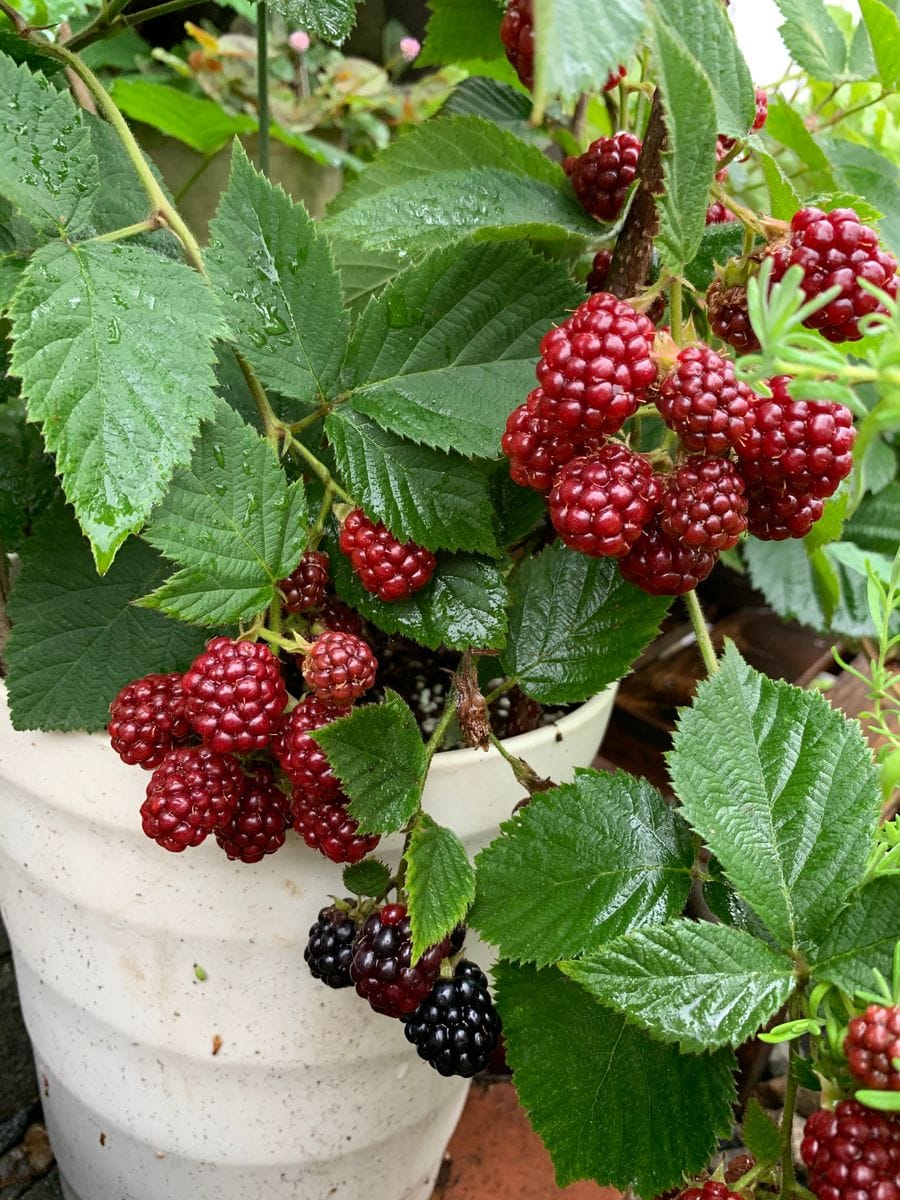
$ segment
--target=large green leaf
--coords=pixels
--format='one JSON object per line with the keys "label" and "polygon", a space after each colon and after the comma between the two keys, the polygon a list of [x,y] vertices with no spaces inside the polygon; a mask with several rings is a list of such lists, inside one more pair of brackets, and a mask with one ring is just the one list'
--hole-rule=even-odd
{"label": "large green leaf", "polygon": [[406,885],[413,938],[412,954],[414,961],[430,946],[438,942],[462,922],[475,895],[475,878],[472,866],[462,842],[452,830],[435,822],[428,814],[422,812],[413,826],[407,857]]}
{"label": "large green leaf", "polygon": [[59,492],[55,477],[53,460],[46,454],[40,433],[35,426],[26,423],[22,401],[17,399],[0,405],[0,546],[5,554],[17,551],[29,533],[35,520]]}
{"label": "large green leaf", "polygon": [[348,36],[354,25],[356,18],[356,0],[272,0],[272,6],[275,11],[285,18],[289,26],[299,28],[321,37],[328,41],[339,44]]}
{"label": "large green leaf", "polygon": [[215,419],[205,424],[190,467],[178,471],[167,494],[154,511],[145,539],[182,568],[141,603],[196,624],[212,627],[251,619],[273,601],[277,582],[287,576],[298,564],[306,541],[306,504],[302,481],[289,484],[271,446],[246,425],[224,401],[217,402]]}
{"label": "large green leaf", "polygon": [[[457,85],[441,109],[441,115],[466,115],[482,117],[523,137],[527,137],[530,129],[528,123],[532,108],[530,97],[520,89],[512,87],[494,79],[477,76],[470,76]],[[535,137],[544,138],[540,130],[532,131]]]}
{"label": "large green leaf", "polygon": [[262,382],[286,397],[311,403],[331,392],[336,384],[348,332],[347,318],[342,307],[340,284],[328,243],[301,205],[293,203],[279,186],[274,186],[251,166],[242,147],[235,143],[230,181],[210,225],[210,246],[206,256],[211,277],[222,295],[235,346],[254,367]]}
{"label": "large green leaf", "polygon": [[477,898],[469,922],[499,948],[502,957],[545,964],[591,950],[639,925],[662,922],[680,912],[689,891],[693,849],[689,834],[649,782],[624,774],[579,770],[574,782],[533,796],[530,804],[501,826],[501,834],[477,858]]}
{"label": "large green leaf", "polygon": [[586,4],[581,0],[534,0],[535,47],[534,98],[536,110],[542,114],[551,98],[558,96],[568,103],[584,92],[600,91],[610,73],[632,56],[646,21],[644,0],[604,0],[604,4]]}
{"label": "large green leaf", "polygon": [[432,66],[500,57],[505,53],[498,33],[503,10],[495,0],[429,0],[430,15],[423,47],[416,61],[417,66]]}
{"label": "large green leaf", "polygon": [[777,219],[789,221],[801,206],[801,201],[791,181],[773,156],[762,150],[757,150],[756,155],[762,169],[768,190],[771,212]]}
{"label": "large green leaf", "polygon": [[507,625],[505,609],[508,600],[503,567],[498,563],[466,554],[440,554],[434,576],[428,585],[409,599],[390,603],[382,602],[364,589],[350,567],[348,559],[333,546],[332,563],[335,586],[340,596],[365,617],[387,633],[399,633],[433,649],[443,645],[457,650],[468,647],[499,648],[505,644]]}
{"label": "large green leaf", "polygon": [[873,990],[875,982],[873,971],[878,969],[886,979],[891,977],[894,948],[900,937],[900,876],[886,875],[873,881],[852,895],[850,905],[833,920],[816,953],[812,954],[811,974],[816,981],[829,981],[851,994],[857,990]]}
{"label": "large green leaf", "polygon": [[183,670],[203,647],[204,633],[135,606],[133,601],[162,579],[166,565],[150,547],[133,540],[124,547],[106,577],[98,578],[87,543],[82,537],[69,511],[58,504],[43,516],[21,551],[22,567],[10,597],[9,614],[13,627],[5,652],[10,703],[14,727],[65,730],[103,728],[109,718],[109,704],[124,684],[149,672]]}
{"label": "large green leaf", "polygon": [[371,297],[379,292],[383,286],[408,264],[409,257],[396,251],[386,251],[373,247],[363,247],[360,243],[332,236],[329,239],[332,246],[335,265],[340,275],[344,301],[353,312],[360,312]]}
{"label": "large green leaf", "polygon": [[813,137],[806,125],[801,112],[795,107],[789,104],[784,97],[777,93],[770,99],[766,127],[766,133],[794,152],[803,163],[818,171],[831,172],[828,159],[818,142]]}
{"label": "large green leaf", "polygon": [[118,78],[113,85],[112,96],[118,107],[129,117],[183,143],[205,157],[214,155],[238,135],[255,131],[259,127],[256,119],[249,114],[231,114],[213,100],[192,95],[177,88],[143,78]]}
{"label": "large green leaf", "polygon": [[597,226],[574,199],[559,165],[552,162],[538,149],[479,117],[448,117],[430,121],[401,136],[344,190],[331,205],[325,225],[331,235],[359,242],[363,247],[417,253],[454,243],[468,235],[484,240],[542,237],[547,239],[596,238]]}
{"label": "large green leaf", "polygon": [[653,0],[656,9],[663,14],[669,29],[680,41],[704,71],[713,90],[718,132],[731,137],[746,137],[755,116],[755,89],[749,69],[737,42],[733,26],[720,0]]}
{"label": "large green leaf", "polygon": [[844,527],[843,536],[865,549],[892,557],[900,543],[900,483],[894,482],[875,495],[868,495]]}
{"label": "large green leaf", "polygon": [[16,204],[36,227],[48,232],[76,234],[90,227],[93,198],[99,187],[99,174],[85,113],[75,104],[67,89],[58,90],[41,74],[32,74],[26,64],[18,65],[8,55],[0,53],[0,106],[5,114],[0,126],[0,193]]}
{"label": "large green leaf", "polygon": [[411,539],[431,549],[466,550],[491,554],[498,551],[491,523],[488,475],[483,468],[457,455],[414,444],[344,405],[331,413],[324,424],[341,476],[354,496],[369,514],[383,521],[401,541]]}
{"label": "large green leaf", "polygon": [[749,934],[726,925],[680,920],[671,924],[635,930],[582,959],[560,964],[565,973],[582,985],[597,1001],[619,1012],[660,1041],[678,1043],[684,1052],[700,1052],[725,1045],[738,1046],[766,1023],[786,1002],[794,982],[792,961]]}
{"label": "large green leaf", "polygon": [[900,253],[900,168],[897,163],[868,146],[841,138],[821,139],[821,144],[831,163],[838,183],[852,192],[863,196],[885,215],[878,228],[882,238],[894,255]]}
{"label": "large green leaf", "polygon": [[[109,123],[98,117],[88,116],[92,147],[98,161],[99,171],[103,184],[95,196],[92,211],[92,224],[98,233],[110,232],[146,219],[150,210],[150,204],[145,191],[137,177],[134,166],[115,131]],[[160,229],[128,239],[132,245],[142,245],[157,253],[183,262],[182,244],[168,229]],[[144,161],[168,196],[168,190],[156,167],[145,154]]]}
{"label": "large green leaf", "polygon": [[100,571],[107,569],[126,536],[140,528],[167,486],[174,468],[188,461],[200,421],[211,414],[215,405],[212,340],[223,331],[214,292],[196,272],[133,244],[88,242],[77,245],[51,243],[37,252],[22,279],[10,311],[13,339],[12,372],[21,378],[30,420],[41,422],[47,448],[55,454],[65,493],[91,542]]}
{"label": "large green leaf", "polygon": [[22,274],[26,268],[38,236],[31,226],[8,199],[0,196],[0,314],[8,307]]}
{"label": "large green leaf", "polygon": [[792,948],[815,942],[825,934],[851,889],[862,875],[878,815],[880,795],[871,753],[857,723],[848,721],[821,696],[766,677],[749,667],[729,642],[718,672],[699,686],[693,706],[682,711],[669,760],[670,773],[686,819],[705,840],[736,887],[783,947]]}
{"label": "large green leaf", "polygon": [[545,703],[570,703],[586,699],[626,673],[657,631],[670,603],[668,598],[651,597],[625,581],[614,559],[591,559],[556,542],[537,556],[525,557],[511,579],[510,637],[500,662],[507,675],[515,676],[525,692]]}
{"label": "large green leaf", "polygon": [[389,690],[382,704],[355,707],[348,716],[333,722],[310,735],[322,746],[351,803],[349,809],[363,833],[387,833],[402,829],[417,810],[425,775],[426,765],[424,745],[414,716],[409,708],[397,694]]}
{"label": "large green leaf", "polygon": [[351,405],[388,429],[423,444],[478,457],[496,457],[506,418],[534,385],[534,368],[542,335],[584,296],[563,265],[534,255],[511,243],[454,246],[438,251],[397,277],[361,315],[348,353],[346,382],[353,390]]}
{"label": "large green leaf", "polygon": [[727,1048],[708,1055],[684,1055],[677,1047],[662,1044],[627,1023],[625,1018],[594,1002],[584,990],[555,970],[500,963],[495,970],[498,1006],[503,1020],[507,1055],[519,1097],[551,1155],[560,1187],[581,1178],[650,1197],[683,1184],[684,1177],[705,1169],[719,1137],[731,1133],[735,1056]]}
{"label": "large green leaf", "polygon": [[817,79],[833,83],[842,77],[847,57],[847,44],[840,28],[830,14],[823,0],[776,0],[776,4],[786,20],[778,29],[785,45],[795,62]]}
{"label": "large green leaf", "polygon": [[695,257],[703,237],[709,187],[714,174],[717,127],[716,105],[711,83],[703,67],[654,0],[650,8],[653,24],[653,38],[668,137],[664,158],[665,190],[658,207],[660,225],[659,244],[670,262],[678,271]]}

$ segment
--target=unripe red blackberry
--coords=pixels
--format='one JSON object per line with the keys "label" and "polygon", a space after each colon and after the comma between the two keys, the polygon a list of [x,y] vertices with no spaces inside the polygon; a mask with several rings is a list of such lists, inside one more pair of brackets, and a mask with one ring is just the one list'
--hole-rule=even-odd
{"label": "unripe red blackberry", "polygon": [[400,1018],[412,1013],[429,994],[440,971],[441,963],[450,951],[449,937],[427,949],[415,964],[411,965],[412,939],[410,919],[405,904],[389,904],[370,916],[363,927],[356,944],[351,973],[358,994],[367,1000],[374,1010],[385,1015]]}
{"label": "unripe red blackberry", "polygon": [[113,749],[126,764],[137,765],[149,770],[158,766],[169,750],[187,741],[192,732],[185,713],[185,700],[180,673],[150,674],[131,682],[121,689],[111,704],[108,728]]}
{"label": "unripe red blackberry", "polygon": [[748,531],[759,540],[774,541],[805,537],[824,513],[823,500],[793,491],[790,487],[774,488],[749,484],[746,490]]}
{"label": "unripe red blackberry", "polygon": [[707,317],[711,330],[715,335],[741,353],[751,353],[759,348],[759,342],[751,325],[748,308],[746,287],[741,285],[727,286],[717,279],[709,287],[706,298],[707,310]]}
{"label": "unripe red blackberry", "polygon": [[742,1200],[740,1194],[731,1191],[726,1183],[713,1180],[707,1180],[700,1186],[690,1188],[680,1193],[678,1200]]}
{"label": "unripe red blackberry", "polygon": [[504,46],[507,58],[512,65],[523,85],[530,90],[533,86],[534,64],[534,37],[532,0],[510,0],[500,24],[500,39]]}
{"label": "unripe red blackberry", "polygon": [[672,540],[693,549],[717,552],[734,547],[747,527],[748,502],[745,497],[745,484],[732,462],[724,457],[690,458],[666,480],[661,500],[659,522],[663,533]]}
{"label": "unripe red blackberry", "polygon": [[340,550],[349,558],[354,571],[365,589],[387,603],[406,598],[424,587],[430,582],[436,566],[435,556],[427,549],[411,541],[401,543],[382,522],[374,522],[359,507],[350,512],[344,520],[339,537]]}
{"label": "unripe red blackberry", "polygon": [[746,384],[736,379],[733,364],[705,345],[700,343],[681,350],[673,367],[662,381],[656,403],[667,425],[675,431],[685,448],[696,453],[722,454],[737,446],[748,437],[755,424],[755,410],[759,400]]}
{"label": "unripe red blackberry", "polygon": [[326,552],[309,550],[304,553],[299,564],[289,576],[279,582],[278,586],[284,597],[284,609],[292,614],[314,608],[322,602],[329,577],[329,558]]}
{"label": "unripe red blackberry", "polygon": [[374,684],[377,667],[377,661],[368,644],[355,635],[336,631],[326,631],[315,640],[301,663],[304,678],[319,700],[334,707],[345,708],[351,705]]}
{"label": "unripe red blackberry", "polygon": [[314,616],[314,625],[328,630],[349,633],[359,637],[363,636],[365,626],[363,620],[359,614],[335,596],[326,594],[319,605]]}
{"label": "unripe red blackberry", "polygon": [[271,752],[297,789],[321,802],[334,801],[340,794],[340,785],[333,773],[325,753],[309,734],[346,715],[349,709],[335,707],[321,701],[316,695],[306,695],[288,714],[283,716],[271,742]]}
{"label": "unripe red blackberry", "polygon": [[[338,989],[353,986],[350,971],[353,955],[353,947],[358,932],[356,922],[343,908],[334,905],[320,909],[317,921],[310,927],[308,943],[304,951],[304,959],[312,975],[333,989]],[[353,904],[349,899],[346,904]]]}
{"label": "unripe red blackberry", "polygon": [[548,500],[549,512],[553,524],[565,544],[591,557],[609,556],[618,557],[627,553],[652,518],[658,506],[661,488],[647,459],[618,444],[608,443],[593,454],[574,459],[559,472]]}
{"label": "unripe red blackberry", "polygon": [[591,269],[586,278],[585,285],[586,291],[593,294],[604,290],[612,261],[612,251],[603,249],[597,252],[593,257]]}
{"label": "unripe red blackberry", "polygon": [[764,89],[756,87],[755,94],[756,107],[754,119],[750,131],[751,133],[756,132],[762,129],[766,123],[768,114],[768,99],[767,94]]}
{"label": "unripe red blackberry", "polygon": [[737,217],[724,204],[719,201],[715,201],[708,206],[706,213],[706,225],[719,224],[736,221]]}
{"label": "unripe red blackberry", "polygon": [[462,959],[456,965],[452,979],[438,979],[428,996],[407,1019],[404,1032],[407,1039],[415,1046],[419,1056],[445,1077],[458,1076],[469,1078],[487,1067],[492,1053],[500,1040],[501,1020],[493,1004],[485,975],[474,963]]}
{"label": "unripe red blackberry", "polygon": [[668,538],[661,529],[657,520],[653,520],[646,528],[627,554],[618,561],[624,578],[651,595],[680,595],[695,588],[697,584],[709,575],[717,559],[717,553],[692,548]]}
{"label": "unripe red blackberry", "polygon": [[218,826],[229,821],[238,803],[244,784],[244,777],[236,760],[229,755],[221,755],[205,747],[181,747],[170,751],[153,773],[147,787],[146,798],[141,808],[142,823],[145,834],[167,850],[179,852],[190,846],[197,846]]}
{"label": "unripe red blackberry", "polygon": [[212,639],[183,676],[187,719],[205,745],[219,753],[245,753],[265,747],[287,702],[287,694],[277,658],[264,643],[235,640],[220,635]]}
{"label": "unripe red blackberry", "polygon": [[602,90],[608,92],[614,90],[625,77],[627,73],[627,67],[620,63],[615,70],[611,71]]}
{"label": "unripe red blackberry", "polygon": [[580,437],[553,430],[539,414],[543,393],[539,387],[530,393],[526,402],[510,413],[501,440],[502,450],[509,460],[510,476],[516,484],[542,492],[548,491],[560,468],[583,450],[584,444]]}
{"label": "unripe red blackberry", "polygon": [[359,861],[379,845],[380,835],[362,835],[358,833],[358,822],[350,816],[347,810],[347,798],[341,795],[333,802],[323,802],[310,794],[294,789],[292,809],[293,827],[309,847],[317,850],[331,861],[339,863],[354,863]]}
{"label": "unripe red blackberry", "polygon": [[230,818],[215,830],[216,840],[229,859],[251,864],[260,862],[264,856],[276,852],[284,843],[287,829],[290,824],[290,804],[287,796],[278,788],[271,770],[262,766],[252,775],[246,777],[237,805]]}
{"label": "unripe red blackberry", "polygon": [[755,427],[736,447],[742,476],[749,482],[777,488],[788,486],[794,491],[822,498],[830,497],[852,469],[852,449],[856,434],[851,411],[844,406],[828,401],[792,400],[789,391],[790,377],[778,376],[768,381],[773,397],[757,401]]}
{"label": "unripe red blackberry", "polygon": [[865,1088],[884,1091],[900,1091],[900,1006],[871,1004],[864,1013],[849,1020],[844,1047],[851,1073]]}
{"label": "unripe red blackberry", "polygon": [[616,432],[636,410],[640,401],[656,379],[657,369],[651,353],[655,330],[651,321],[627,303],[608,293],[601,292],[588,297],[570,317],[544,335],[540,345],[541,356],[535,371],[543,393],[537,409],[551,429],[564,435],[590,439]]}
{"label": "unripe red blackberry", "polygon": [[584,210],[599,220],[609,222],[614,221],[623,208],[629,190],[635,179],[642,146],[641,140],[629,132],[618,132],[611,137],[602,137],[594,141],[584,153],[564,159],[563,166],[570,178],[576,195]]}
{"label": "unripe red blackberry", "polygon": [[833,286],[839,286],[841,294],[803,323],[808,327],[817,330],[829,341],[836,342],[857,340],[862,336],[858,323],[864,315],[877,311],[885,312],[873,295],[860,286],[860,280],[865,280],[895,298],[897,293],[897,264],[894,257],[880,247],[877,232],[862,223],[853,209],[836,209],[828,213],[815,208],[803,208],[793,215],[790,235],[770,247],[769,254],[773,263],[772,280],[777,283],[794,263],[802,267],[804,275],[801,285],[807,300],[817,297]]}
{"label": "unripe red blackberry", "polygon": [[801,1144],[801,1156],[808,1169],[808,1186],[819,1200],[900,1200],[900,1119],[895,1115],[868,1109],[852,1099],[839,1102],[834,1111],[818,1110],[807,1119]]}

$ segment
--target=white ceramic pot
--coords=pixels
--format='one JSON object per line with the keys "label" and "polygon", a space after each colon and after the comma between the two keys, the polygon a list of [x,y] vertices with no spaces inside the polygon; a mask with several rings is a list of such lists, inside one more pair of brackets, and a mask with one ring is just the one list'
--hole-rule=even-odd
{"label": "white ceramic pot", "polygon": [[[12,945],[25,1019],[32,1039],[46,1118],[69,1200],[426,1200],[464,1101],[468,1082],[444,1079],[417,1058],[399,1023],[375,1014],[349,990],[332,991],[311,978],[302,959],[308,929],[328,894],[341,891],[340,869],[292,838],[282,850],[255,866],[229,862],[212,840],[175,857],[143,836],[138,815],[147,775],[120,763],[104,735],[15,733],[0,703],[0,902]],[[498,754],[465,749],[436,755],[424,803],[438,821],[453,826],[473,854],[490,840],[523,792]],[[508,741],[541,774],[560,780],[591,761],[605,730],[615,694],[612,688],[553,725]]]}

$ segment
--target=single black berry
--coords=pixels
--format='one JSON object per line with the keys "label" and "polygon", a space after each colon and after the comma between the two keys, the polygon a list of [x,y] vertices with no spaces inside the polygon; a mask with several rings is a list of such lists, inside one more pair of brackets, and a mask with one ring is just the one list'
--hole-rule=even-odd
{"label": "single black berry", "polygon": [[474,963],[462,959],[456,966],[453,978],[438,980],[427,997],[406,1021],[405,1036],[416,1047],[418,1055],[442,1075],[470,1077],[485,1068],[500,1037],[501,1021],[490,996],[486,977]]}
{"label": "single black berry", "polygon": [[349,913],[334,905],[320,909],[316,923],[311,926],[307,945],[304,951],[304,959],[313,977],[320,980],[328,986],[335,989],[350,987],[353,983],[350,972],[353,955],[353,947],[357,932],[357,925]]}

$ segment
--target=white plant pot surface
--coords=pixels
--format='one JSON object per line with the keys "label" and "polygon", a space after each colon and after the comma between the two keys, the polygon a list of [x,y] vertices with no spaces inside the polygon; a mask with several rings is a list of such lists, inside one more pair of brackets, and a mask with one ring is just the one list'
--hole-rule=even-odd
{"label": "white plant pot surface", "polygon": [[[329,895],[341,892],[341,870],[290,834],[284,848],[258,865],[230,863],[212,839],[177,856],[166,852],[143,836],[138,815],[149,773],[121,764],[104,735],[14,732],[4,702],[0,706],[0,906],[8,929],[50,1135],[71,1200],[426,1200],[466,1096],[468,1081],[444,1079],[418,1059],[399,1022],[376,1015],[350,989],[332,991],[311,977],[302,958],[309,927]],[[457,750],[436,755],[425,793],[425,809],[461,835],[471,855],[487,843],[523,793],[505,762],[493,751]],[[506,743],[544,775],[562,781],[593,758],[612,712],[612,688],[556,723]],[[385,839],[376,853],[396,863],[400,838]],[[466,951],[487,966],[490,952],[470,935]]]}

